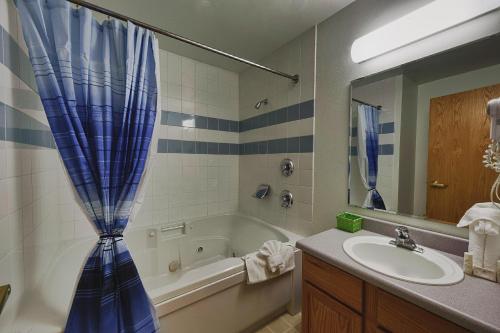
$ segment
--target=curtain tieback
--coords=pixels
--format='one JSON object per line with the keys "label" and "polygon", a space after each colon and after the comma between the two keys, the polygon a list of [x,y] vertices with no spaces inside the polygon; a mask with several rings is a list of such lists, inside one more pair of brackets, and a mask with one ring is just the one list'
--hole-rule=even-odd
{"label": "curtain tieback", "polygon": [[104,234],[99,236],[100,239],[111,239],[123,237],[124,236],[120,233],[121,234]]}

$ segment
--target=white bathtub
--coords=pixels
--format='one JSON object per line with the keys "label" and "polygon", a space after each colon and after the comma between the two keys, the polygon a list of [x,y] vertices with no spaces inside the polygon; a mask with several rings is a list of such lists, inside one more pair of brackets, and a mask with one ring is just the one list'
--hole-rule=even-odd
{"label": "white bathtub", "polygon": [[[300,236],[273,226],[257,219],[241,215],[222,215],[185,222],[185,229],[162,231],[160,227],[132,229],[124,235],[147,291],[154,303],[160,320],[161,332],[177,333],[210,332],[225,333],[251,330],[262,321],[286,310],[295,314],[300,309],[300,251],[296,251],[296,270],[264,283],[249,286],[245,284],[246,274],[241,256],[257,250],[265,240],[275,239],[293,244]],[[27,294],[14,324],[12,332],[62,333],[81,264],[97,239],[93,238],[83,240],[66,246],[55,259],[46,276],[37,290]],[[181,264],[176,272],[169,272],[169,264],[175,261]]]}

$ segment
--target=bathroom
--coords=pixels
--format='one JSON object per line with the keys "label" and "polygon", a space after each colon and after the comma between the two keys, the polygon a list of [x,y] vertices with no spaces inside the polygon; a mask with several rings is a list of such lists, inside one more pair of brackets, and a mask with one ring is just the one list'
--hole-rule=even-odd
{"label": "bathroom", "polygon": [[0,0],[0,333],[116,332],[230,333],[417,332],[500,332],[500,208],[499,204],[500,116],[500,0],[435,0],[225,1],[217,0]]}

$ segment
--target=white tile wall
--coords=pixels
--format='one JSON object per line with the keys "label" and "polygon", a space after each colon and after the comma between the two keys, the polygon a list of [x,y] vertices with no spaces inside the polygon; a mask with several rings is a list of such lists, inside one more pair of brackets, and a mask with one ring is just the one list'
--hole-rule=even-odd
{"label": "white tile wall", "polygon": [[[269,56],[259,61],[259,63],[281,70],[288,73],[297,74],[301,77],[298,84],[294,84],[290,80],[256,69],[248,69],[240,73],[240,112],[240,119],[246,119],[260,114],[263,112],[269,112],[287,106],[310,100],[314,98],[314,74],[315,52],[315,28],[309,30],[280,48]],[[264,98],[268,98],[268,104],[263,106],[258,111],[254,107],[255,103]]]}
{"label": "white tile wall", "polygon": [[[0,285],[8,283],[12,285],[12,294],[0,319],[0,331],[4,331],[15,316],[25,290],[32,288],[43,274],[59,243],[60,235],[58,212],[57,175],[61,170],[56,150],[40,148],[9,142],[0,141]],[[42,109],[26,109],[18,96],[26,93],[35,94],[21,80],[4,65],[0,63],[0,71],[2,78],[0,82],[0,101],[23,112],[40,121],[47,123]],[[0,25],[26,50],[13,2],[9,0],[0,0]]]}
{"label": "white tile wall", "polygon": [[[155,224],[175,223],[182,220],[217,214],[234,212],[238,209],[239,163],[239,156],[213,155],[176,154],[160,153],[152,155],[151,168],[152,172],[144,203],[131,227]],[[238,108],[239,104],[239,79],[238,74],[165,51],[161,49],[160,57],[162,110],[233,120],[239,120]],[[157,129],[154,140],[163,139],[233,143],[239,143],[239,133],[162,125],[157,118]]]}
{"label": "white tile wall", "polygon": [[158,154],[151,159],[151,167],[152,173],[147,186],[144,203],[130,227],[158,224],[174,223],[183,220],[217,214],[229,213],[237,211],[238,205],[238,190],[239,182],[238,173],[239,157],[230,155],[159,154]]}
{"label": "white tile wall", "polygon": [[161,50],[160,54],[161,84],[162,109],[165,110],[235,120],[239,119],[238,109],[239,105],[239,83],[238,74],[224,69],[219,68],[183,57],[167,51]]}
{"label": "white tile wall", "polygon": [[[5,310],[0,318],[0,331],[5,331],[9,324],[14,318],[24,292],[36,287],[58,250],[67,241],[95,235],[95,231],[82,212],[56,150],[5,142],[0,140],[0,285],[11,283],[13,291]],[[163,224],[206,215],[233,212],[238,208],[239,156],[219,156],[152,153],[151,173],[143,204],[130,228],[159,223]],[[239,120],[238,74],[162,51],[160,56],[162,109],[234,120]],[[5,66],[0,63],[0,101],[46,124],[46,117],[40,104],[34,109],[25,109],[17,96],[22,92],[35,93]],[[239,143],[238,134],[167,126],[161,126],[158,116],[155,140],[162,138]],[[20,44],[22,49],[26,50],[12,0],[0,0],[0,23]]]}
{"label": "white tile wall", "polygon": [[[240,156],[239,177],[240,181],[239,192],[239,209],[244,213],[257,216],[269,222],[301,234],[310,234],[312,225],[313,153],[292,154],[246,155]],[[279,49],[274,53],[259,62],[287,72],[300,74],[300,80],[298,84],[293,84],[288,80],[254,69],[248,69],[240,74],[240,118],[245,119],[287,106],[314,99],[315,30],[312,29]],[[310,135],[314,134],[314,118],[299,120],[247,131],[240,133],[240,142],[242,143]],[[288,178],[282,176],[279,169],[280,161],[286,157],[291,158],[296,166],[294,174]],[[290,190],[294,196],[294,205],[289,209],[280,208],[279,195],[284,188]],[[252,197],[258,185],[263,183],[271,185],[272,195],[269,199],[259,200]],[[264,98],[268,98],[269,103],[257,110],[253,107],[255,103]]]}
{"label": "white tile wall", "polygon": [[[240,202],[239,209],[243,213],[255,216],[279,226],[301,234],[309,234],[312,221],[312,153],[300,153],[296,154],[240,155],[240,185],[239,190]],[[279,167],[280,161],[285,157],[293,159],[295,166],[295,172],[289,177],[284,177],[281,173]],[[291,191],[294,196],[294,204],[290,209],[285,209],[280,206],[279,197],[280,192],[285,189]],[[258,184],[269,184],[271,188],[271,197],[261,200],[252,197]]]}

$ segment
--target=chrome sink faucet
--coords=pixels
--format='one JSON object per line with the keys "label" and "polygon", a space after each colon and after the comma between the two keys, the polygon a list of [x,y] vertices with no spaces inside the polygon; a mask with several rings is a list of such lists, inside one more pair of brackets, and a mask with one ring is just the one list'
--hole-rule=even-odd
{"label": "chrome sink faucet", "polygon": [[395,240],[390,241],[390,244],[412,251],[417,251],[415,252],[423,253],[423,248],[419,247],[414,240],[410,237],[408,228],[403,226],[398,226],[395,230],[396,232],[396,236]]}

